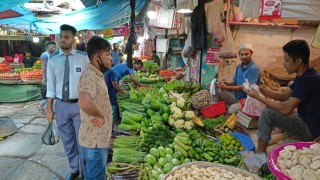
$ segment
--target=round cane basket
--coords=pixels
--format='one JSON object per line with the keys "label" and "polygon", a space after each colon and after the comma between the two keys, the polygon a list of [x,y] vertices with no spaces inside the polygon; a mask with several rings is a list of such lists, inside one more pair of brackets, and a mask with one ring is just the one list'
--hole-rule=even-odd
{"label": "round cane basket", "polygon": [[183,168],[189,168],[193,165],[197,166],[199,168],[216,167],[220,167],[218,168],[224,169],[228,171],[230,171],[236,174],[241,174],[246,177],[251,177],[255,180],[263,180],[258,175],[254,174],[242,169],[235,167],[221,164],[217,163],[212,163],[200,161],[196,161],[196,162],[187,163],[179,166],[174,167],[171,171],[164,176],[163,177],[162,179],[165,180],[170,176],[175,174],[176,170],[179,170]]}

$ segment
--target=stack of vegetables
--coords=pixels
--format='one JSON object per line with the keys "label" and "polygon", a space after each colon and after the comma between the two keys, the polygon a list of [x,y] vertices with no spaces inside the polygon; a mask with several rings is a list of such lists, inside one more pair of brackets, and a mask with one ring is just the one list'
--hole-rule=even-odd
{"label": "stack of vegetables", "polygon": [[[119,104],[121,114],[125,111],[127,111],[131,113],[136,114],[145,115],[145,112],[144,107],[145,106],[141,105],[141,98],[140,100],[138,99],[134,99],[134,100],[129,98],[129,95],[127,99],[120,102],[118,102],[118,106]],[[117,93],[120,94],[122,93]]]}
{"label": "stack of vegetables", "polygon": [[42,69],[42,67],[41,63],[37,63],[35,64],[34,64],[33,68],[36,69]]}
{"label": "stack of vegetables", "polygon": [[132,136],[116,136],[114,141],[113,143],[113,147],[116,148],[128,148],[132,149],[137,150],[139,149],[140,139],[140,137]]}
{"label": "stack of vegetables", "polygon": [[141,139],[140,146],[140,150],[147,152],[152,148],[162,146],[166,147],[170,145],[173,141],[174,136],[175,136],[173,132],[168,129],[170,128],[166,126],[161,124],[155,123],[157,124],[154,124],[150,127],[146,128],[142,128],[141,132],[140,133]]}
{"label": "stack of vegetables", "polygon": [[[130,94],[124,94],[118,93],[117,98],[122,114],[122,121],[119,126],[119,130],[135,132],[140,133],[140,137],[116,137],[114,144],[114,148],[113,161],[121,163],[141,163],[144,161],[143,165],[138,165],[141,169],[140,174],[140,178],[145,179],[160,179],[174,167],[190,161],[202,161],[217,162],[234,166],[237,166],[241,160],[241,156],[237,152],[241,147],[237,146],[238,141],[233,142],[233,138],[226,147],[226,142],[217,143],[207,137],[205,133],[195,130],[194,122],[202,123],[191,109],[192,100],[190,96],[199,91],[200,87],[199,83],[188,83],[180,81],[175,81],[165,84],[151,84],[149,88],[141,88],[135,89],[131,87]],[[212,132],[219,126],[224,127],[234,126],[234,115],[229,118],[226,124],[226,118],[223,116],[204,120],[204,130]],[[198,104],[202,106],[206,103]],[[202,94],[198,92],[197,96]],[[229,144],[235,144],[233,147]]]}
{"label": "stack of vegetables", "polygon": [[136,150],[128,148],[114,148],[113,151],[112,161],[114,162],[125,163],[142,162],[143,162],[143,158],[147,155],[145,154],[147,153]]}
{"label": "stack of vegetables", "polygon": [[42,70],[40,69],[34,69],[30,71],[24,71],[20,73],[20,75],[21,79],[26,80],[42,79]]}
{"label": "stack of vegetables", "polygon": [[167,92],[172,91],[179,93],[189,93],[193,94],[199,91],[201,87],[200,84],[201,83],[193,82],[189,82],[181,81],[175,80],[177,81],[172,81],[166,84],[165,84],[164,88]]}
{"label": "stack of vegetables", "polygon": [[179,151],[174,152],[172,148],[168,147],[165,148],[161,146],[159,147],[150,149],[149,154],[145,156],[144,160],[146,164],[147,174],[147,179],[161,179],[164,175],[165,174],[171,171],[174,166],[177,166],[186,163],[187,163],[192,161],[189,159],[185,159]]}
{"label": "stack of vegetables", "polygon": [[143,67],[148,70],[153,73],[154,72],[158,69],[159,69],[159,67],[157,63],[150,61],[147,61],[143,62],[144,66]]}
{"label": "stack of vegetables", "polygon": [[0,72],[0,80],[19,80],[20,78],[20,74],[16,73],[5,73],[1,74]]}
{"label": "stack of vegetables", "polygon": [[171,105],[170,106],[171,115],[169,117],[169,125],[170,125],[176,128],[180,128],[188,130],[190,130],[194,128],[194,121],[195,115],[193,111],[187,109],[191,108],[190,107],[190,99],[187,98],[187,96],[183,96],[183,94],[177,94],[170,91],[170,93],[169,93],[171,98],[174,99]]}
{"label": "stack of vegetables", "polygon": [[152,74],[148,72],[141,72],[139,71],[134,74],[134,75],[137,80],[141,83],[146,84],[154,83],[160,81],[160,82],[163,81],[163,78],[157,74]]}
{"label": "stack of vegetables", "polygon": [[16,73],[20,73],[26,71],[31,71],[35,68],[30,67],[32,68],[15,68],[15,71]]}
{"label": "stack of vegetables", "polygon": [[221,142],[224,146],[237,151],[244,151],[244,147],[241,145],[240,141],[229,133],[224,133],[220,136],[220,140]]}
{"label": "stack of vegetables", "polygon": [[8,63],[0,63],[0,73],[6,73],[10,72],[12,68],[11,67]]}
{"label": "stack of vegetables", "polygon": [[130,112],[128,111],[124,111],[122,114],[122,118],[121,123],[118,127],[119,130],[124,131],[139,131],[141,127],[141,123],[143,116],[143,115],[135,113]]}
{"label": "stack of vegetables", "polygon": [[113,153],[112,160],[113,162],[124,163],[129,163],[138,162],[142,160],[142,159],[146,154],[146,153],[139,151],[140,138],[139,137],[129,136],[116,136],[116,137],[113,143]]}

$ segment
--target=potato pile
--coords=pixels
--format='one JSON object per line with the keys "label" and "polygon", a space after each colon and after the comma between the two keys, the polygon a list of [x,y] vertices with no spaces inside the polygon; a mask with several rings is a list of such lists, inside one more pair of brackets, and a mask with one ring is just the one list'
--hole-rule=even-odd
{"label": "potato pile", "polygon": [[311,66],[318,71],[320,71],[320,56],[314,59],[314,60],[310,62]]}
{"label": "potato pile", "polygon": [[278,67],[274,68],[269,72],[273,75],[279,78],[289,79],[293,79],[292,80],[296,77],[296,73],[291,74],[287,74],[289,73],[282,67]]}
{"label": "potato pile", "polygon": [[279,83],[271,79],[270,78],[270,73],[268,71],[264,70],[261,75],[261,82],[264,87],[269,90],[278,91],[280,91],[281,90],[280,85]]}
{"label": "potato pile", "polygon": [[240,180],[254,180],[254,178],[250,177],[246,177],[241,174],[237,174],[231,171],[222,168],[216,167],[198,168],[197,166],[193,165],[189,168],[182,168],[174,172],[174,175],[170,175],[166,180],[212,180],[218,180],[222,179],[227,180],[235,179]]}
{"label": "potato pile", "polygon": [[297,149],[295,146],[291,145],[284,147],[284,149],[279,152],[279,156],[277,160],[277,164],[279,168],[280,166],[281,171],[294,180],[320,180],[320,144],[313,144],[309,148]]}

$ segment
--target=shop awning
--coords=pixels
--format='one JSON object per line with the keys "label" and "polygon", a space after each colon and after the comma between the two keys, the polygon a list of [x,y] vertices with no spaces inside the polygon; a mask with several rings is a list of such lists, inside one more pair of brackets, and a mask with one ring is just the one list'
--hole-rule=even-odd
{"label": "shop awning", "polygon": [[[83,30],[87,29],[98,30],[102,30],[102,29],[115,27],[123,24],[129,22],[131,10],[130,9],[130,0],[109,0],[108,2],[102,3],[97,6],[93,6],[89,7],[76,11],[62,15],[48,18],[40,20],[39,22],[35,22],[34,25],[38,31],[47,34],[55,34],[59,33],[59,29],[60,25],[64,24],[68,24],[73,26],[77,28],[77,30]],[[144,6],[145,0],[137,0],[136,3],[136,7],[135,9],[137,15]]]}
{"label": "shop awning", "polygon": [[31,0],[1,0],[0,3],[0,12],[8,10],[16,6],[29,2]]}
{"label": "shop awning", "polygon": [[22,6],[18,6],[14,7],[9,10],[7,10],[0,12],[0,24],[29,24],[34,22],[38,20],[37,19],[29,10]]}

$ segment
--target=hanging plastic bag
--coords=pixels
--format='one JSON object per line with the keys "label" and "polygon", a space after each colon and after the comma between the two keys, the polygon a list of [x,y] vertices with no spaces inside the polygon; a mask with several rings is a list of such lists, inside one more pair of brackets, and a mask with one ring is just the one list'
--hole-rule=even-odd
{"label": "hanging plastic bag", "polygon": [[[254,98],[253,98],[248,95],[246,101],[245,105],[242,111],[252,116],[260,116],[262,111],[266,108],[266,105],[258,100]],[[256,84],[250,85],[247,79],[246,79],[243,85],[245,88],[249,90],[253,88],[255,89],[259,92],[260,96],[264,96],[260,93],[259,88]]]}
{"label": "hanging plastic bag", "polygon": [[41,140],[43,144],[49,145],[53,145],[58,143],[60,139],[60,137],[57,132],[55,126],[55,124],[51,121],[50,123],[49,121],[45,130],[42,134]]}
{"label": "hanging plastic bag", "polygon": [[221,22],[220,17],[221,9],[220,7],[223,3],[223,1],[219,0],[208,4],[206,7],[207,17],[207,31],[211,33],[212,33],[212,43],[220,46],[221,45],[224,43],[225,39],[225,31],[224,24]]}

